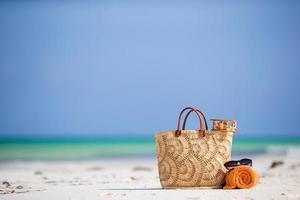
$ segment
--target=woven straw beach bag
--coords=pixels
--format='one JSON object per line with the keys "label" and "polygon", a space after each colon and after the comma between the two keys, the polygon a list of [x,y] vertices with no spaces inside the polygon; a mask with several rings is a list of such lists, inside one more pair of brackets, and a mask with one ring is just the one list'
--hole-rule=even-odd
{"label": "woven straw beach bag", "polygon": [[[158,164],[160,182],[163,188],[187,188],[191,187],[208,188],[220,188],[224,182],[226,170],[223,164],[231,159],[232,138],[236,128],[236,121],[232,120],[213,120],[214,126],[213,130],[208,130],[207,123],[205,116],[200,110],[192,107],[186,107],[181,112],[178,119],[177,131],[171,131],[159,132],[156,136],[156,144]],[[185,127],[188,117],[193,112],[197,113],[200,123],[200,130],[185,130]],[[182,116],[185,111],[189,111],[185,117],[182,129],[180,129]]]}

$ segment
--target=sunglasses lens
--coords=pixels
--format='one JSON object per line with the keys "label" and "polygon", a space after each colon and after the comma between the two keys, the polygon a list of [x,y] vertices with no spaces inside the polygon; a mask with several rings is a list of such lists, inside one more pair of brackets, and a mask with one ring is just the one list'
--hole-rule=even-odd
{"label": "sunglasses lens", "polygon": [[229,161],[225,163],[224,166],[228,169],[232,168],[236,166],[236,161]]}
{"label": "sunglasses lens", "polygon": [[247,165],[252,166],[252,160],[250,159],[242,159],[241,161],[240,159],[240,164],[243,165]]}

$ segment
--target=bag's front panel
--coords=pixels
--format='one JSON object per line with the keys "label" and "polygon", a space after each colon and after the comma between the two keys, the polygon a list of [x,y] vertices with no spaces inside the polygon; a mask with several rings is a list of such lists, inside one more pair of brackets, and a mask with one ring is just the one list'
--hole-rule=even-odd
{"label": "bag's front panel", "polygon": [[204,137],[200,136],[198,131],[186,130],[178,137],[174,137],[174,132],[167,132],[158,134],[156,138],[157,144],[157,150],[159,173],[161,183],[164,188],[173,187],[213,187],[222,184],[226,170],[223,164],[230,159],[232,138],[232,134],[230,133],[215,131],[207,131]]}

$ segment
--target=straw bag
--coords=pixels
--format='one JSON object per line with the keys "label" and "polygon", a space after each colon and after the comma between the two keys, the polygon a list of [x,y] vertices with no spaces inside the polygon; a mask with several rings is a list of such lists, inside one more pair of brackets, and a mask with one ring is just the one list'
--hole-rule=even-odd
{"label": "straw bag", "polygon": [[[182,188],[195,187],[220,188],[224,182],[226,170],[223,164],[231,159],[232,138],[233,134],[236,130],[236,121],[232,120],[213,120],[213,130],[208,130],[207,122],[204,114],[198,109],[187,107],[181,111],[178,120],[177,131],[171,131],[159,132],[156,136],[156,145],[160,182],[163,188]],[[185,130],[186,122],[189,116],[192,112],[196,113],[200,123],[200,130]],[[185,117],[182,129],[180,129],[182,116],[185,111],[189,111]]]}

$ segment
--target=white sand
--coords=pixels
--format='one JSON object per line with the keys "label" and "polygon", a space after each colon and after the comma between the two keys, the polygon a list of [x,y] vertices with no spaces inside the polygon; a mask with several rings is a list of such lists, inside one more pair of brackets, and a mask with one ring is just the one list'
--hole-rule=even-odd
{"label": "white sand", "polygon": [[[33,199],[42,200],[40,199],[52,200],[56,199],[77,200],[86,199],[90,200],[95,199],[136,199],[140,200],[155,199],[185,199],[189,200],[204,199],[278,199],[300,199],[300,159],[296,157],[281,157],[262,155],[253,159],[254,167],[261,175],[261,179],[259,183],[255,188],[247,190],[224,190],[220,189],[176,190],[162,190],[160,186],[155,159],[109,159],[97,161],[85,161],[43,162],[0,162],[0,199],[18,199],[22,200]],[[276,160],[282,160],[284,164],[272,169],[269,169],[271,162]],[[5,180],[11,185],[9,187]]]}

